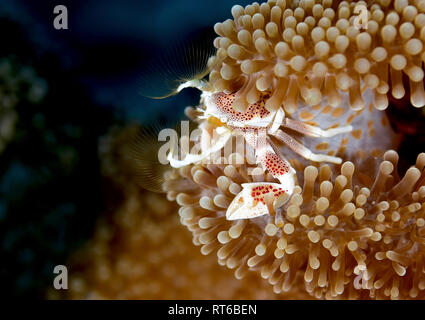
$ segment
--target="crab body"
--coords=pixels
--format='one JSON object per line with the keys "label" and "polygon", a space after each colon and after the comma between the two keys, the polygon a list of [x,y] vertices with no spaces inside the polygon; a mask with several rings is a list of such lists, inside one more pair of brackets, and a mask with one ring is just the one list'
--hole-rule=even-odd
{"label": "crab body", "polygon": [[[254,150],[256,163],[278,180],[280,184],[266,183],[248,183],[243,185],[243,189],[228,208],[226,216],[228,220],[252,218],[268,214],[273,211],[268,209],[277,203],[282,206],[288,201],[294,190],[296,176],[295,171],[281,152],[277,152],[271,140],[271,136],[284,143],[291,149],[302,156],[313,161],[324,161],[336,163],[342,163],[341,158],[313,153],[279,128],[286,127],[303,134],[315,137],[328,137],[337,134],[352,131],[351,126],[334,129],[324,130],[286,117],[282,107],[272,111],[266,108],[266,103],[270,96],[267,92],[261,93],[258,101],[248,106],[245,111],[239,112],[232,107],[236,98],[236,94],[227,94],[223,92],[214,93],[204,92],[201,100],[204,104],[197,110],[201,112],[199,119],[204,121],[198,126],[202,129],[201,142],[201,154],[197,155],[188,154],[183,160],[175,160],[170,152],[169,157],[171,166],[178,167],[203,160],[211,154],[222,149],[228,140],[234,135],[242,135],[249,146]],[[260,196],[256,194],[260,192],[254,189],[262,189]],[[272,190],[279,190],[277,193]]]}

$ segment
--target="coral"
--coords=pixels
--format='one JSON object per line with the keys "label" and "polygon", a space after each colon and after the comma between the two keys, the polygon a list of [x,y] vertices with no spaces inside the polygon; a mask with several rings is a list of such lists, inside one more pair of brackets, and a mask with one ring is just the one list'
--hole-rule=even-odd
{"label": "coral", "polygon": [[[202,256],[190,240],[190,233],[179,223],[175,205],[166,200],[165,196],[147,192],[141,193],[136,189],[127,192],[127,200],[110,218],[102,217],[98,223],[93,237],[85,247],[70,259],[70,289],[65,298],[70,299],[271,299],[284,298],[296,299],[309,298],[301,286],[289,295],[279,296],[270,291],[261,278],[253,273],[247,276],[246,282],[237,281],[230,272],[217,265],[215,258],[211,256]],[[51,290],[48,297],[52,299],[57,298],[57,291]]]}
{"label": "coral", "polygon": [[398,155],[395,151],[387,151],[379,164],[372,158],[363,161],[363,166],[356,167],[352,162],[344,162],[339,169],[340,174],[325,164],[318,169],[313,166],[306,167],[294,195],[286,206],[280,207],[274,203],[269,205],[271,215],[246,220],[226,221],[226,211],[233,198],[242,190],[241,184],[252,182],[275,182],[270,174],[247,175],[248,165],[193,165],[169,171],[164,186],[169,200],[175,200],[180,206],[179,213],[181,221],[193,234],[194,243],[201,246],[201,252],[205,254],[217,253],[219,263],[235,270],[235,277],[241,279],[252,270],[259,272],[273,287],[274,292],[291,292],[297,277],[301,276],[307,291],[316,298],[385,299],[425,299],[424,251],[425,239],[425,153],[420,153],[414,166],[408,169],[404,176],[399,176],[397,169]]}
{"label": "coral", "polygon": [[[226,148],[234,153],[220,161],[183,161],[186,166],[167,172],[163,186],[169,200],[177,202],[182,223],[193,233],[193,240],[204,254],[217,253],[219,264],[232,268],[237,279],[243,278],[252,270],[257,272],[272,285],[275,293],[290,292],[299,286],[300,277],[307,292],[314,298],[407,299],[424,298],[423,255],[425,178],[423,173],[425,154],[419,154],[415,168],[408,169],[403,179],[398,176],[398,155],[393,151],[384,151],[398,146],[398,139],[382,110],[388,107],[388,91],[398,100],[407,92],[414,107],[425,106],[422,63],[423,50],[421,29],[425,24],[425,2],[416,0],[412,6],[406,1],[351,2],[279,1],[232,7],[233,19],[214,25],[219,37],[215,39],[216,55],[209,60],[211,88],[205,90],[198,108],[186,108],[186,114],[198,124],[203,133],[233,128],[235,122],[256,154],[260,148],[250,131],[252,126],[267,128],[267,142],[280,157],[287,158],[299,184],[284,198],[279,196],[283,181],[258,159],[250,159],[250,154],[241,154],[238,146]],[[358,6],[367,10],[367,25],[358,26]],[[261,123],[262,115],[276,114],[269,123]],[[323,131],[337,129],[339,134],[334,136]],[[318,164],[323,161],[334,162],[332,166]],[[340,166],[337,156],[347,161]],[[404,86],[405,79],[409,79],[408,91]],[[224,155],[217,153],[215,160]],[[217,147],[213,140],[211,148]]]}
{"label": "coral", "polygon": [[190,233],[180,223],[176,205],[168,201],[164,195],[141,190],[130,164],[134,161],[127,148],[134,142],[134,138],[140,131],[140,127],[133,125],[123,127],[115,126],[99,142],[99,152],[102,163],[102,175],[111,180],[116,187],[107,206],[107,211],[98,219],[92,239],[71,256],[67,264],[69,268],[69,290],[62,295],[56,290],[50,289],[46,297],[51,299],[228,299],[304,299],[309,297],[299,280],[300,285],[289,294],[277,295],[270,291],[264,280],[254,273],[248,275],[245,282],[238,281],[228,269],[219,266],[213,256],[203,256],[192,243]]}
{"label": "coral", "polygon": [[43,49],[39,37],[33,37],[36,43],[30,42],[26,33],[30,28],[3,17],[0,21],[0,33],[3,43],[0,50],[0,145],[7,146],[0,151],[0,240],[2,260],[0,271],[0,281],[4,289],[0,295],[9,298],[43,299],[47,287],[51,289],[54,266],[65,262],[67,256],[78,247],[91,233],[95,219],[103,204],[100,192],[99,165],[96,150],[99,137],[112,122],[112,112],[103,106],[96,105],[81,84],[77,74],[69,65],[62,65],[59,58],[47,48]]}
{"label": "coral", "polygon": [[39,103],[46,93],[47,89],[47,84],[45,80],[37,76],[32,67],[22,64],[13,57],[2,57],[0,60],[0,151],[1,153],[9,141],[13,138],[15,131],[15,127],[18,120],[18,115],[16,108],[18,104],[27,102],[31,104],[35,104]]}
{"label": "coral", "polygon": [[[186,109],[186,113],[201,129],[200,143],[202,155],[189,154],[181,160],[173,159],[172,149],[167,156],[174,168],[165,174],[163,187],[168,199],[177,202],[180,222],[192,232],[194,245],[200,245],[204,259],[191,246],[173,211],[177,208],[155,194],[138,192],[129,162],[126,133],[118,139],[104,140],[100,154],[113,166],[104,168],[104,174],[112,177],[125,190],[124,203],[111,216],[100,222],[93,242],[75,258],[70,298],[305,298],[307,292],[311,298],[342,299],[425,299],[424,253],[425,233],[425,153],[419,154],[415,165],[399,177],[398,154],[387,149],[396,148],[398,141],[383,110],[388,106],[388,92],[398,99],[408,95],[415,108],[425,106],[422,62],[424,55],[422,29],[425,25],[425,1],[415,1],[411,4],[406,0],[365,2],[299,1],[271,0],[266,3],[232,7],[233,19],[215,25],[217,53],[208,62],[211,69],[208,84],[199,79],[190,80],[177,89],[193,86],[203,90],[199,107]],[[254,154],[254,159],[233,149],[233,143],[241,132]],[[282,161],[271,161],[257,138],[260,128],[267,137],[266,148]],[[234,270],[234,276],[242,281],[232,280],[214,263],[216,253],[220,265]],[[207,162],[204,156],[223,157],[221,151],[235,152],[218,162]],[[214,131],[224,133],[213,142],[201,139]],[[358,14],[364,7],[368,19],[359,26]],[[279,179],[277,172],[288,173],[290,168],[293,180]],[[113,163],[116,155],[120,164],[131,170],[117,171]],[[142,177],[147,165],[137,156]],[[325,161],[334,162],[332,166],[318,164]],[[266,279],[274,291],[263,285]]]}
{"label": "coral", "polygon": [[209,61],[212,70],[208,79],[216,91],[237,92],[237,98],[233,105],[239,111],[245,110],[248,105],[256,102],[261,92],[269,90],[274,93],[265,106],[270,110],[275,110],[283,104],[286,113],[292,114],[298,109],[299,100],[309,106],[317,106],[325,98],[328,105],[335,107],[345,103],[355,110],[361,110],[367,103],[364,91],[372,92],[371,100],[377,109],[382,110],[388,106],[388,91],[399,100],[409,91],[411,103],[417,108],[425,105],[422,62],[425,58],[423,43],[425,39],[425,0],[410,1],[404,0],[354,1],[270,0],[262,4],[254,3],[245,7],[237,5],[232,8],[233,18],[215,25],[215,31],[219,36],[213,41],[218,53]]}

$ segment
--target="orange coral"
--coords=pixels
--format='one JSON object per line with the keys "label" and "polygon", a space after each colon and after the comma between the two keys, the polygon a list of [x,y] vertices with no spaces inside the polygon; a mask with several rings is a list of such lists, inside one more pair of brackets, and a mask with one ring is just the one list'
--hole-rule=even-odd
{"label": "orange coral", "polygon": [[[98,224],[93,238],[82,251],[73,256],[70,262],[72,266],[70,270],[70,289],[66,298],[71,299],[251,299],[304,298],[308,297],[302,287],[290,295],[280,296],[273,294],[256,274],[250,274],[244,282],[236,280],[230,272],[217,265],[216,260],[213,256],[203,256],[192,243],[190,235],[179,222],[175,207],[162,196],[151,193],[140,193],[135,190],[128,193],[128,198],[121,208],[108,219],[102,218]],[[50,297],[54,298],[55,290]]]}
{"label": "orange coral", "polygon": [[[346,162],[341,166],[340,174],[334,177],[331,168],[326,165],[318,169],[312,166],[305,168],[302,187],[297,187],[294,195],[286,207],[274,206],[271,215],[248,220],[227,221],[225,212],[233,198],[240,192],[242,183],[252,182],[252,177],[247,175],[247,165],[193,165],[169,172],[165,186],[170,200],[176,200],[180,207],[181,222],[193,233],[195,244],[202,245],[201,252],[206,253],[217,252],[219,263],[233,269],[237,278],[242,278],[251,270],[257,271],[272,285],[275,292],[291,292],[296,279],[301,274],[307,291],[314,297],[331,299],[338,298],[362,298],[423,299],[425,295],[425,276],[422,271],[425,261],[424,251],[425,239],[425,153],[419,155],[415,166],[411,168],[400,178],[397,171],[398,154],[393,151],[387,151],[375,174],[366,171],[367,165],[356,173],[354,163]],[[273,181],[272,176],[268,175],[255,175],[255,181]]]}
{"label": "orange coral", "polygon": [[391,91],[392,95],[398,99],[404,96],[406,91],[402,80],[403,74],[409,79],[410,97],[412,104],[417,107],[425,106],[425,97],[422,62],[425,58],[423,43],[425,39],[425,1],[421,0],[410,1],[404,0],[355,1],[309,0],[294,1],[290,0],[270,0],[261,4],[255,3],[244,7],[237,5],[232,8],[233,18],[215,25],[215,31],[219,36],[213,41],[218,53],[209,61],[213,69],[210,74],[210,82],[217,91],[237,92],[237,98],[233,106],[238,110],[244,110],[248,105],[257,102],[260,92],[271,90],[273,95],[266,105],[269,110],[277,109],[283,104],[285,111],[290,114],[297,110],[300,98],[306,105],[315,106],[325,97],[331,106],[337,107],[346,99],[341,93],[348,94],[347,104],[357,111],[365,106],[364,90],[369,89],[374,95],[373,100],[375,107],[381,110],[388,106],[387,92]]}

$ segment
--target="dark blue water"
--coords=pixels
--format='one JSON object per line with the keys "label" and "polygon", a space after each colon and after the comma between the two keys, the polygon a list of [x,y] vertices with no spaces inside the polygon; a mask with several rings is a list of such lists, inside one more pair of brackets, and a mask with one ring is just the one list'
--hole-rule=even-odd
{"label": "dark blue water", "polygon": [[[235,2],[227,0],[167,0],[163,1],[127,0],[109,0],[61,1],[68,9],[69,29],[57,31],[53,27],[53,9],[57,1],[3,0],[0,9],[0,16],[7,16],[23,24],[31,36],[38,44],[38,49],[41,53],[46,50],[55,52],[65,66],[78,72],[81,83],[89,89],[93,97],[100,103],[115,108],[124,114],[125,118],[143,123],[147,123],[159,117],[164,117],[169,120],[181,117],[183,107],[197,103],[198,93],[194,90],[166,100],[154,101],[144,98],[139,92],[139,79],[143,74],[145,65],[151,58],[161,54],[162,50],[175,43],[200,34],[212,34],[213,24],[231,18],[230,11]],[[251,1],[243,0],[236,4],[248,5]]]}

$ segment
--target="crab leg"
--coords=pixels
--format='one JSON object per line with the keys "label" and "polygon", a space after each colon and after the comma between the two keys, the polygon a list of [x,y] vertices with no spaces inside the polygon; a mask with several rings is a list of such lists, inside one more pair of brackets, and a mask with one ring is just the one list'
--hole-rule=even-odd
{"label": "crab leg", "polygon": [[275,137],[279,140],[284,143],[292,150],[296,153],[309,160],[316,162],[328,162],[338,164],[342,163],[342,159],[338,157],[331,156],[322,154],[316,154],[312,152],[302,144],[281,130],[277,130],[273,135]]}
{"label": "crab leg", "polygon": [[293,130],[306,135],[314,137],[324,137],[326,138],[334,136],[338,134],[346,133],[352,131],[352,126],[346,126],[338,128],[333,128],[325,130],[315,126],[309,125],[303,122],[287,118],[282,122],[282,126],[286,127]]}
{"label": "crab leg", "polygon": [[179,168],[193,163],[199,162],[206,158],[210,155],[222,149],[226,143],[233,134],[227,130],[223,130],[219,132],[219,139],[210,147],[205,150],[205,146],[210,145],[203,139],[207,139],[204,134],[202,137],[201,146],[202,153],[198,155],[196,154],[187,154],[184,159],[180,160],[173,158],[173,150],[169,151],[167,158],[169,161],[171,166],[175,168]]}

